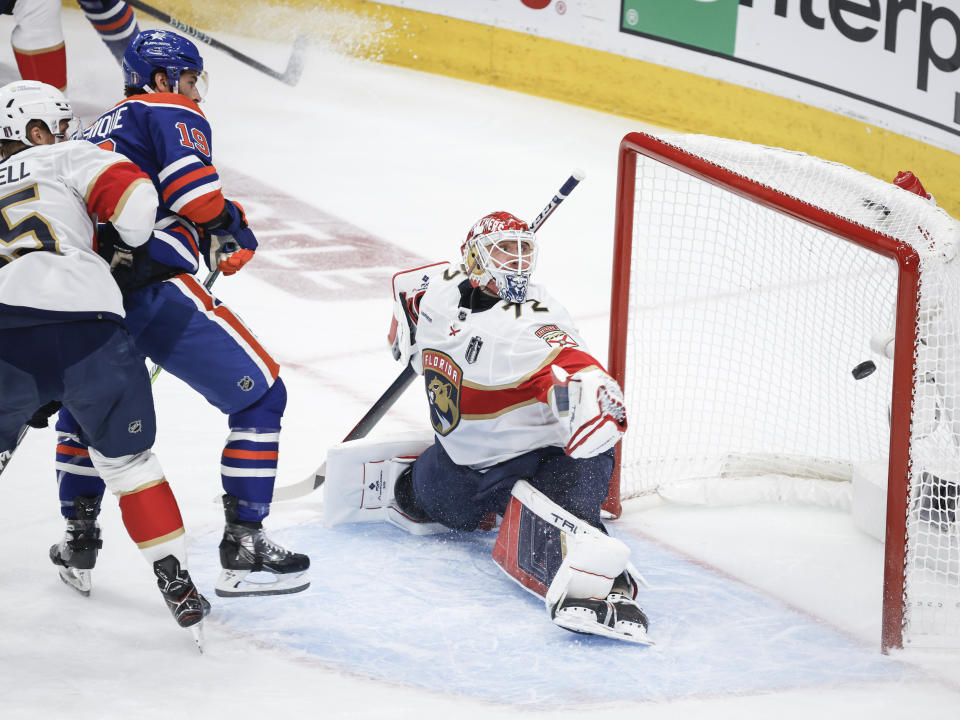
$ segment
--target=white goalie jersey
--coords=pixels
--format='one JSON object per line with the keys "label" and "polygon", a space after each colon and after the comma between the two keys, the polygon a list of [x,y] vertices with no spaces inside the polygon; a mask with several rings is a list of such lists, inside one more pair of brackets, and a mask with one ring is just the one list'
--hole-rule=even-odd
{"label": "white goalie jersey", "polygon": [[99,148],[85,141],[70,141],[31,147],[0,162],[0,309],[9,322],[16,322],[15,317],[36,317],[48,322],[106,315],[121,319],[124,314],[120,292],[111,276],[109,265],[96,253],[95,220],[113,223],[124,242],[133,247],[145,243],[151,236],[158,200],[154,186],[140,169],[120,155]]}
{"label": "white goalie jersey", "polygon": [[394,299],[403,304],[414,328],[415,342],[407,348],[415,370],[423,374],[431,422],[436,437],[453,462],[476,469],[489,467],[540,447],[553,446],[564,447],[570,432],[549,408],[555,381],[551,368],[555,364],[570,373],[601,365],[589,354],[567,311],[541,286],[530,284],[525,302],[518,304],[487,296],[472,288],[461,268],[445,263],[400,273],[394,277]]}

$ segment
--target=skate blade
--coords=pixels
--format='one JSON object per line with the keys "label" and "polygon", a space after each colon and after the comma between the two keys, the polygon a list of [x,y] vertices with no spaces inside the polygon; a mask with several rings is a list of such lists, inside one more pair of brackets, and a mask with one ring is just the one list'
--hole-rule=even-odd
{"label": "skate blade", "polygon": [[252,596],[293,594],[308,589],[310,581],[306,571],[281,575],[262,571],[254,573],[250,571],[224,569],[221,574],[215,586],[215,593],[222,597],[248,597]]}
{"label": "skate blade", "polygon": [[564,614],[562,610],[552,619],[555,624],[562,628],[579,634],[596,635],[644,646],[653,646],[654,642],[641,627],[632,627],[629,632],[620,632],[610,627],[591,620],[584,616],[569,614]]}
{"label": "skate blade", "polygon": [[84,570],[60,566],[58,566],[58,570],[60,578],[64,583],[75,590],[83,596],[89,596],[92,588],[92,583],[91,570]]}
{"label": "skate blade", "polygon": [[200,654],[204,653],[205,636],[204,631],[204,623],[202,621],[188,627],[189,630]]}

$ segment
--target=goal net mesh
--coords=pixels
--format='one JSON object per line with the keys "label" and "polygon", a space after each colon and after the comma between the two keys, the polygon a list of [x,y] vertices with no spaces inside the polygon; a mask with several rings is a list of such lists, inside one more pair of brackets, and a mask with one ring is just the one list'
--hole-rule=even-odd
{"label": "goal net mesh", "polygon": [[[657,493],[671,499],[725,502],[747,488],[772,487],[782,478],[813,482],[849,480],[856,464],[888,460],[891,449],[891,413],[908,413],[907,433],[893,439],[908,457],[902,509],[907,537],[886,542],[904,544],[903,638],[915,644],[960,644],[960,535],[955,506],[960,473],[960,277],[958,222],[926,199],[845,166],[795,152],[706,136],[665,134],[651,139],[654,157],[636,153],[636,173],[620,200],[622,224],[632,204],[629,232],[629,278],[618,291],[628,293],[622,315],[614,313],[612,328],[624,350],[624,383],[630,426],[621,448],[620,495],[622,499]],[[912,362],[899,396],[893,396],[894,361],[871,351],[870,336],[895,333],[912,345]],[[903,306],[901,268],[910,251],[919,271],[919,290],[905,302],[916,333],[896,327],[898,288]],[[877,365],[874,373],[857,381],[850,371],[868,358]],[[897,258],[897,242],[910,246]],[[852,226],[860,237],[848,238]]]}

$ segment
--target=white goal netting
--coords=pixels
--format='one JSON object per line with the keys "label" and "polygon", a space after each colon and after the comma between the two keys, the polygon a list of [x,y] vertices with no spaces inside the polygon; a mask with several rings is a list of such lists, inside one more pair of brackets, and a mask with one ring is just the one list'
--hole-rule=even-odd
{"label": "white goal netting", "polygon": [[[620,292],[627,293],[624,312],[614,311],[613,332],[621,347],[630,426],[621,451],[621,499],[655,493],[674,499],[724,499],[732,488],[770,487],[785,477],[799,483],[849,480],[853,466],[902,456],[900,479],[889,486],[895,498],[901,492],[903,539],[887,537],[888,562],[901,577],[903,604],[893,615],[906,643],[960,645],[960,526],[956,508],[960,458],[960,224],[928,200],[850,168],[799,153],[705,136],[632,134],[638,146],[635,177],[622,185],[620,217],[625,220],[632,204],[632,223],[621,222],[620,239],[628,242],[629,265],[621,268]],[[871,350],[870,339],[897,329],[897,362]],[[851,370],[869,358],[877,367],[871,375],[855,380]],[[910,279],[910,267],[919,268],[919,278]],[[901,324],[896,325],[899,292]]]}

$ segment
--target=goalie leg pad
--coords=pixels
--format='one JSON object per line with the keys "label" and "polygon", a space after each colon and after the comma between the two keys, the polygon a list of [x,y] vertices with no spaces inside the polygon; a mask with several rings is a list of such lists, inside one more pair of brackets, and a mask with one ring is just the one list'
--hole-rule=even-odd
{"label": "goalie leg pad", "polygon": [[420,454],[433,443],[433,438],[418,433],[392,436],[385,439],[363,439],[339,444],[328,452],[325,484],[324,521],[329,526],[353,522],[386,521],[414,534],[429,534],[448,531],[445,527],[437,523],[426,522],[414,512],[406,511],[397,503],[394,491],[397,480],[408,470]]}
{"label": "goalie leg pad", "polygon": [[544,598],[548,613],[555,624],[573,632],[599,635],[646,645],[652,643],[646,633],[647,617],[634,599],[638,584],[643,582],[629,560],[630,549],[623,543],[609,536],[568,512],[523,480],[515,484],[493,551],[494,560],[507,574],[527,590]]}
{"label": "goalie leg pad", "polygon": [[522,479],[515,484],[493,551],[494,559],[506,573],[530,591],[545,598],[548,605],[554,605],[563,595],[604,598],[612,589],[614,579],[625,570],[629,557],[629,549],[620,541],[610,537],[562,508]]}

